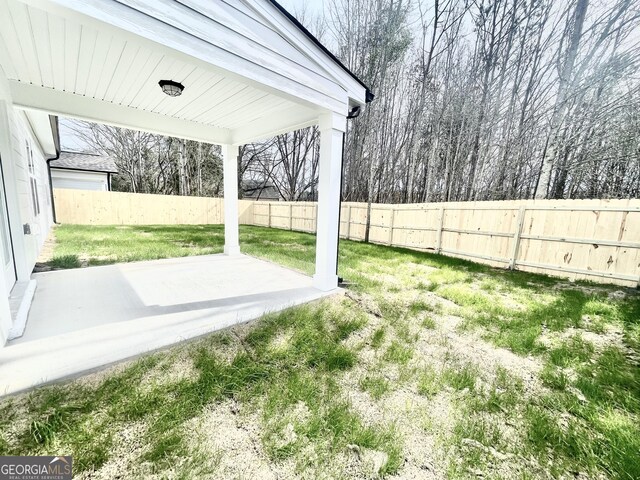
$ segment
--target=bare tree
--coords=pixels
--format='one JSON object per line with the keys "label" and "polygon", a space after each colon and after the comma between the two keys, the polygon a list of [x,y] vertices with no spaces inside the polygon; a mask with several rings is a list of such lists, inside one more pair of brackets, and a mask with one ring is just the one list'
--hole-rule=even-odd
{"label": "bare tree", "polygon": [[[640,0],[333,0],[327,0],[327,15],[313,16],[306,10],[296,12],[304,24],[321,38],[377,95],[358,118],[349,121],[345,140],[343,200],[369,202],[408,202],[535,198],[631,197],[640,195]],[[79,129],[87,142],[115,157],[122,172],[118,187],[134,191],[209,195],[221,193],[222,172],[218,147],[106,127],[84,125]],[[277,189],[282,198],[294,200],[315,198],[317,182],[318,136],[314,127],[242,147],[238,167],[240,193],[244,183]]]}

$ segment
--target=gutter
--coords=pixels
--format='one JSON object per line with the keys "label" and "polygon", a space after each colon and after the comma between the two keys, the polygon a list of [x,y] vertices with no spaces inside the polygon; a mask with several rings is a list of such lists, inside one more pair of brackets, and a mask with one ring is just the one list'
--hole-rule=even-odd
{"label": "gutter", "polygon": [[317,46],[337,64],[363,87],[366,89],[365,99],[365,103],[369,103],[373,100],[375,96],[368,86],[348,68],[330,51],[308,30],[297,19],[275,0],[269,0],[272,5],[277,9],[286,17],[300,30]]}
{"label": "gutter", "polygon": [[[51,167],[52,169],[59,170],[76,171],[81,172],[98,173],[117,174],[120,172],[115,171],[103,170],[99,170],[87,168],[78,168],[59,166],[56,165]],[[58,159],[56,158],[51,158],[51,161]]]}
{"label": "gutter", "polygon": [[50,162],[59,159],[61,151],[60,146],[60,140],[58,124],[58,117],[51,115],[49,117],[54,138],[54,142],[56,151],[56,155],[53,157],[46,160],[49,185],[50,201],[52,209],[52,213],[53,223],[57,224],[55,201],[53,190],[53,188]]}
{"label": "gutter", "polygon": [[[340,168],[341,172],[340,193],[339,199],[338,220],[338,237],[337,241],[338,247],[336,253],[336,274],[338,277],[338,286],[345,285],[344,279],[338,276],[339,253],[340,235],[341,223],[342,201],[344,178],[345,145],[346,129],[342,136],[342,147],[341,164]],[[346,118],[350,120],[357,118],[361,112],[361,108],[357,106],[350,110]]]}
{"label": "gutter", "polygon": [[340,237],[341,222],[342,202],[343,189],[344,177],[344,169],[345,147],[345,142],[346,130],[342,136],[342,152],[340,170],[341,175],[340,188],[338,211],[338,233],[336,255],[336,274],[338,277],[338,287],[343,286],[345,283],[343,278],[338,275],[339,259]]}

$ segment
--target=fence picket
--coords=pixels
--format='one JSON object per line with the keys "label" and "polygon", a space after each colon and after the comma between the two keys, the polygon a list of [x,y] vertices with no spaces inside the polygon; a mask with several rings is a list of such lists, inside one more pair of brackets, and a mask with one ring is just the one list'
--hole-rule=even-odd
{"label": "fence picket", "polygon": [[[640,199],[628,200],[574,200],[455,202],[438,204],[372,205],[369,220],[366,204],[348,203],[345,224],[345,238],[363,239],[362,226],[370,223],[371,241],[473,259],[492,265],[543,273],[606,281],[631,286],[640,286]],[[218,198],[188,197],[54,189],[57,220],[62,223],[105,225],[139,225],[151,222],[161,224],[185,224],[201,221],[214,224],[223,222],[223,200]],[[274,202],[239,200],[240,223],[308,231],[309,224],[317,227],[317,204],[313,202]],[[302,211],[294,224],[292,211],[294,204]],[[409,212],[433,212],[414,216]],[[386,222],[384,213],[392,215]],[[611,238],[606,238],[608,232],[612,232]]]}
{"label": "fence picket", "polygon": [[514,269],[516,265],[519,249],[521,235],[524,218],[526,211],[526,207],[520,206],[516,226],[516,228],[513,239],[513,245],[511,257],[509,265],[509,269]]}

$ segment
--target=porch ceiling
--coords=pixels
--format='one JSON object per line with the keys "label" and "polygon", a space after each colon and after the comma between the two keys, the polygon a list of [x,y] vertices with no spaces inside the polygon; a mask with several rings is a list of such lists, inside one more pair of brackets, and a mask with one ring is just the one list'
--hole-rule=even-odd
{"label": "porch ceiling", "polygon": [[[19,107],[207,142],[239,144],[314,124],[324,109],[315,103],[294,97],[215,65],[81,14],[56,7],[52,2],[34,2],[37,6],[16,0],[0,0],[0,64],[7,78],[13,103]],[[178,81],[186,87],[180,97],[170,97],[161,92],[158,81],[163,79]]]}

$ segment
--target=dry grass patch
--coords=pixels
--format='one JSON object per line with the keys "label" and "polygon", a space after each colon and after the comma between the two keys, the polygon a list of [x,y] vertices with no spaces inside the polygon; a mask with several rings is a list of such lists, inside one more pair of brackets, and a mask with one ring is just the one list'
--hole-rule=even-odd
{"label": "dry grass patch", "polygon": [[[81,478],[106,478],[117,466],[126,477],[189,478],[199,477],[322,478],[640,478],[637,454],[640,449],[640,299],[635,291],[579,283],[573,284],[543,276],[493,269],[465,261],[401,249],[343,241],[340,253],[341,275],[351,283],[345,296],[315,305],[299,307],[76,380],[7,399],[0,403],[0,454],[72,452]],[[244,251],[310,273],[313,267],[314,236],[254,227],[241,227]],[[220,227],[133,227],[147,243],[147,252],[132,252],[144,258],[210,252],[221,248]],[[59,254],[75,255],[71,248],[78,243],[95,261],[101,256],[127,261],[135,255],[125,254],[131,229],[106,228],[57,229]],[[114,235],[113,249],[108,248],[109,229]]]}

